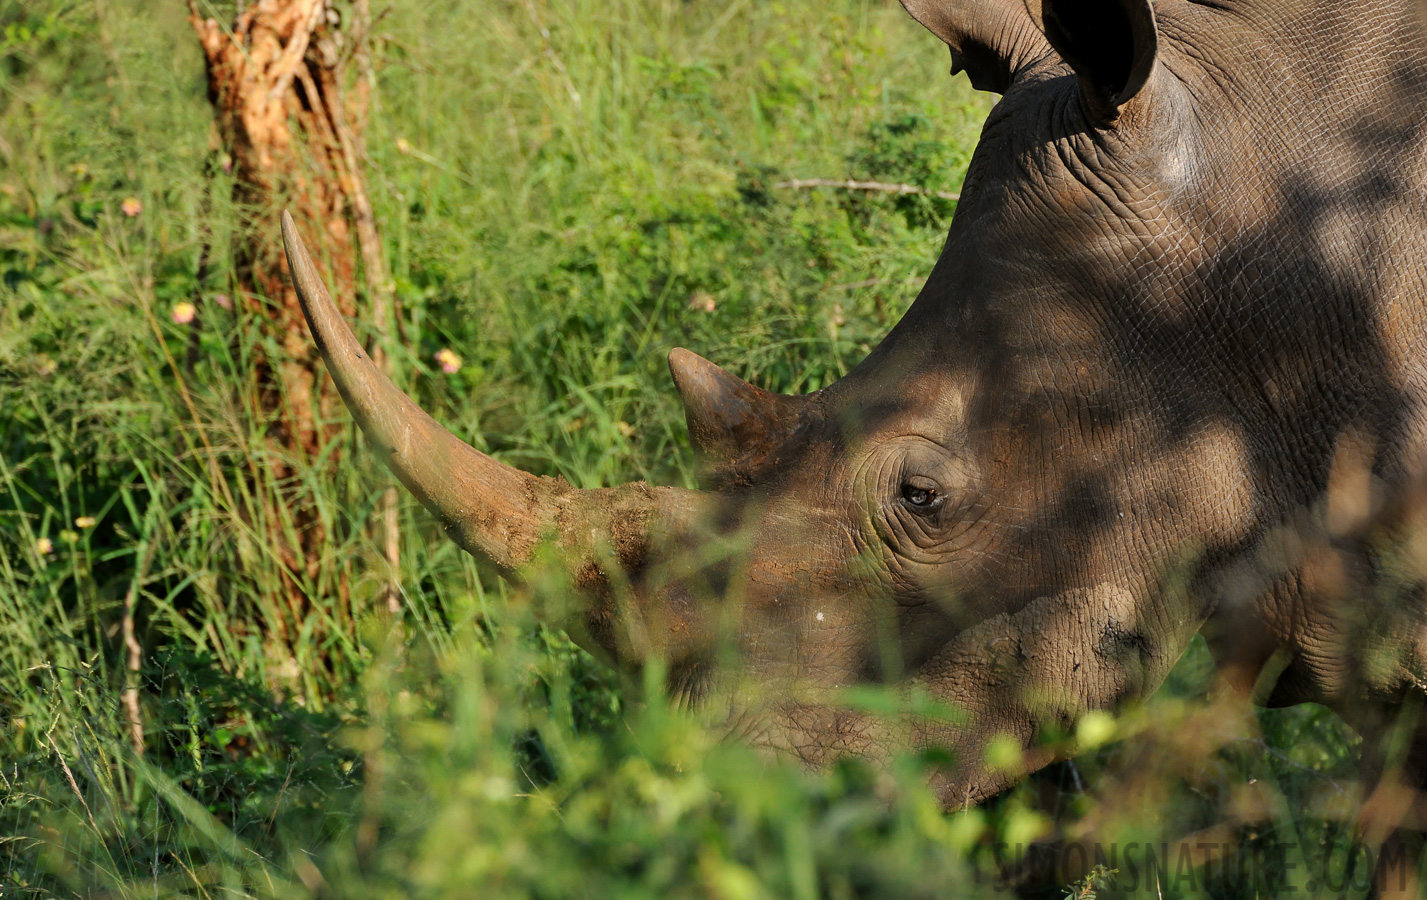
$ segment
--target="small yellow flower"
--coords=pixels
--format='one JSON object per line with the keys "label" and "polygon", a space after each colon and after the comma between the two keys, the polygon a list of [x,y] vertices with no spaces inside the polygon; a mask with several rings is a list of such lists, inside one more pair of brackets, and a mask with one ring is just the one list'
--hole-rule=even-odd
{"label": "small yellow flower", "polygon": [[433,355],[435,359],[444,373],[449,374],[453,374],[459,371],[463,364],[463,360],[449,348],[443,348]]}
{"label": "small yellow flower", "polygon": [[140,200],[134,197],[128,197],[123,200],[120,207],[123,214],[129,217],[136,217],[142,213],[143,209],[143,205]]}
{"label": "small yellow flower", "polygon": [[74,525],[80,529],[87,529],[93,527],[97,522],[97,518],[90,516],[79,516],[74,521]]}
{"label": "small yellow flower", "polygon": [[196,313],[196,307],[191,303],[186,301],[175,304],[171,309],[171,318],[176,324],[185,325],[192,322]]}
{"label": "small yellow flower", "polygon": [[57,370],[58,366],[56,361],[46,354],[39,354],[35,359],[36,373],[42,377],[47,377],[54,374]]}
{"label": "small yellow flower", "polygon": [[401,137],[396,140],[396,148],[398,152],[404,155],[408,154],[411,149],[411,144],[403,137]]}
{"label": "small yellow flower", "polygon": [[54,551],[54,546],[52,541],[47,537],[42,537],[37,540],[35,544],[35,549],[38,554],[42,556],[51,555]]}

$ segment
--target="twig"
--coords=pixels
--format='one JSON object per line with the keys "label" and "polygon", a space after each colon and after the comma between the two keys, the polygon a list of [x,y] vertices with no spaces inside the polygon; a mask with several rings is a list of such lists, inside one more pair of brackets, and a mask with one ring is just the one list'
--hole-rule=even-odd
{"label": "twig", "polygon": [[[357,55],[360,50],[376,40],[372,33],[376,26],[393,12],[393,7],[387,6],[373,18],[370,14],[369,0],[361,0],[354,5],[355,11],[353,31],[340,56],[335,67],[340,70]],[[358,80],[370,80],[372,76],[372,68],[369,52],[365,60],[359,60]],[[409,45],[401,45],[405,49],[410,50]],[[382,40],[389,40],[384,34]],[[365,127],[359,123],[359,129]]]}
{"label": "twig", "polygon": [[918,278],[914,277],[897,280],[880,278],[873,278],[855,282],[841,283],[830,286],[827,290],[832,291],[845,291],[856,290],[886,284],[898,283],[903,284],[916,284],[924,282],[925,278]]}
{"label": "twig", "polygon": [[1259,750],[1278,759],[1286,765],[1327,782],[1330,787],[1346,799],[1350,797],[1347,791],[1337,783],[1335,779],[1323,773],[1297,762],[1281,751],[1271,746],[1262,739],[1250,737],[1232,737],[1230,742],[1251,744]]}
{"label": "twig", "polygon": [[71,788],[76,795],[85,810],[91,825],[97,834],[99,829],[91,811],[68,765],[54,740],[52,735],[47,735],[49,742],[61,764],[62,770]]}
{"label": "twig", "polygon": [[397,490],[394,486],[388,486],[381,496],[379,508],[384,556],[390,570],[390,578],[386,590],[387,611],[395,617],[401,613],[400,562],[400,542],[399,497]]}
{"label": "twig", "polygon": [[555,51],[550,32],[541,19],[532,0],[525,0],[525,6],[532,20],[538,29],[542,38],[544,53],[560,73],[572,102],[578,111],[581,105],[581,97],[572,80],[563,62]]}
{"label": "twig", "polygon": [[122,622],[122,634],[127,653],[128,683],[121,696],[129,726],[132,745],[137,756],[142,757],[145,751],[144,730],[138,696],[138,681],[142,660],[142,647],[135,634],[135,612],[139,591],[152,561],[157,546],[150,533],[143,541],[139,552],[140,560],[124,600],[124,610]]}
{"label": "twig", "polygon": [[179,857],[177,853],[171,850],[170,855],[185,871],[198,889],[201,895],[205,898],[212,896],[207,892],[202,883],[192,869]]}
{"label": "twig", "polygon": [[329,116],[325,115],[326,98],[313,77],[313,68],[305,62],[297,68],[295,76],[303,91],[310,99],[312,113],[311,120],[313,127],[310,139],[324,147],[333,155],[340,153],[339,143]]}
{"label": "twig", "polygon": [[902,195],[920,195],[955,201],[960,199],[960,192],[935,191],[905,183],[890,183],[849,179],[842,180],[818,178],[806,179],[793,178],[773,185],[776,189],[802,189],[825,188],[881,192]]}
{"label": "twig", "polygon": [[313,0],[312,5],[304,19],[297,27],[289,43],[284,49],[282,54],[272,73],[275,77],[268,93],[270,99],[276,101],[286,93],[296,72],[304,57],[312,35],[322,22],[325,6],[322,0]]}
{"label": "twig", "polygon": [[[482,187],[482,183],[451,167],[437,158],[399,139],[397,146],[398,152],[404,155],[409,156],[432,166],[473,187]],[[368,163],[375,165],[369,158],[364,158]]]}
{"label": "twig", "polygon": [[281,802],[290,783],[291,777],[295,768],[295,761],[290,766],[280,790],[267,826],[267,833],[271,834],[275,825],[276,817],[279,811]]}

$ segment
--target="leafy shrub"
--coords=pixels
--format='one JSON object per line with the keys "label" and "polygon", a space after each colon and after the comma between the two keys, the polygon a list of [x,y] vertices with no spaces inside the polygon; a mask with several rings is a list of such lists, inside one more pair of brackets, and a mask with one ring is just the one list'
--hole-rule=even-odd
{"label": "leafy shrub", "polygon": [[862,146],[848,156],[848,170],[867,180],[919,187],[924,192],[886,195],[850,193],[844,198],[850,212],[864,222],[868,219],[866,205],[880,201],[888,204],[902,216],[908,228],[947,227],[956,201],[937,194],[953,194],[959,189],[961,178],[969,161],[965,150],[936,135],[931,122],[921,115],[910,113],[891,120],[874,123],[868,130]]}

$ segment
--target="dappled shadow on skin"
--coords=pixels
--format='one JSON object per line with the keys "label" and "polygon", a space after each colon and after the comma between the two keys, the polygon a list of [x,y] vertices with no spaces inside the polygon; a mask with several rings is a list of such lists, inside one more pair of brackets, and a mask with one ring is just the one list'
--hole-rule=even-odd
{"label": "dappled shadow on skin", "polygon": [[[1400,560],[1411,546],[1427,423],[1427,373],[1418,361],[1427,333],[1420,307],[1424,274],[1402,261],[1425,258],[1422,116],[1391,99],[1424,83],[1420,68],[1401,64],[1384,85],[1289,83],[1268,91],[1277,116],[1296,115],[1292,90],[1342,94],[1354,118],[1319,130],[1271,127],[1254,108],[1199,122],[1202,159],[1190,186],[1137,185],[1164,214],[1147,229],[1107,238],[1105,218],[1085,215],[1039,243],[995,231],[1002,223],[969,184],[947,251],[922,296],[886,342],[823,398],[830,430],[820,451],[797,448],[798,467],[763,486],[770,499],[816,495],[821,467],[926,417],[953,376],[970,383],[961,432],[932,435],[992,468],[972,509],[996,511],[976,553],[947,556],[956,572],[915,604],[855,593],[868,620],[894,622],[896,661],[875,660],[877,641],[861,642],[862,664],[838,669],[844,682],[902,672],[948,704],[990,714],[986,738],[964,743],[955,729],[912,731],[912,741],[948,743],[960,752],[943,799],[975,801],[1014,780],[969,775],[993,733],[1035,746],[1039,736],[1068,732],[1087,707],[1141,697],[1159,683],[1200,623],[1229,690],[1272,705],[1325,703],[1380,747],[1423,694],[1423,654],[1417,645],[1427,573]],[[863,755],[907,736],[835,707],[797,703],[780,712],[787,734],[772,743],[814,763],[843,754]],[[981,151],[981,191],[993,192],[997,165],[1033,168],[1045,159],[1116,153],[1073,127],[1023,145],[998,132],[994,115]],[[1395,764],[1370,751],[1352,816],[1381,840],[1413,818],[1361,799],[1381,777],[1389,794],[1427,778],[1415,724]],[[1113,675],[1093,675],[1094,666],[1036,669],[1033,637],[1059,626],[1088,641],[1081,663],[1119,656]],[[1083,186],[1049,179],[1057,212],[1089,212]],[[1076,597],[1096,598],[1085,607],[1115,612],[1078,621]],[[818,508],[855,508],[855,498],[823,496]],[[1365,499],[1349,501],[1340,484],[1367,484]],[[1065,753],[1063,748],[1026,759],[1021,772]],[[794,635],[812,656],[819,651],[813,637]],[[994,258],[1016,241],[1014,263]],[[1124,252],[1107,265],[1107,240]]]}
{"label": "dappled shadow on skin", "polygon": [[[1401,243],[1420,239],[1395,224],[1421,202],[1385,160],[1421,138],[1388,123],[1380,130],[1357,124],[1363,143],[1336,164],[1352,175],[1326,187],[1308,174],[1287,172],[1246,205],[1272,214],[1225,222],[1219,204],[1201,200],[1175,232],[1155,235],[1130,265],[1106,268],[1088,257],[1065,267],[1077,288],[1057,298],[1045,287],[1007,307],[973,308],[976,278],[935,273],[922,300],[867,366],[827,393],[827,427],[788,449],[787,471],[763,471],[760,492],[728,501],[753,523],[789,498],[814,494],[819,472],[938,396],[934,369],[962,355],[989,382],[969,411],[992,458],[1004,467],[996,491],[978,502],[1002,513],[979,558],[967,553],[950,586],[915,604],[893,605],[874,591],[809,581],[757,644],[791,651],[776,661],[739,647],[753,680],[773,680],[778,665],[806,664],[801,677],[826,689],[901,672],[955,704],[1008,705],[1018,710],[1012,734],[1026,742],[1052,724],[1063,732],[1088,703],[1071,673],[1029,677],[1025,637],[1061,620],[1088,641],[1088,655],[1134,657],[1143,675],[1114,688],[1114,696],[1140,696],[1161,680],[1199,622],[1232,678],[1251,686],[1271,656],[1288,655],[1267,702],[1325,702],[1369,729],[1390,718],[1411,684],[1362,672],[1330,686],[1322,667],[1371,651],[1344,633],[1328,639],[1296,630],[1316,615],[1333,625],[1351,594],[1317,585],[1303,558],[1250,578],[1237,564],[1317,515],[1346,434],[1378,447],[1369,466],[1388,494],[1403,489],[1416,465],[1411,447],[1422,432],[1419,376],[1406,349],[1423,327],[1412,312],[1387,309],[1382,259],[1408,256]],[[832,705],[787,700],[780,713],[784,735],[735,715],[739,730],[817,764],[842,754],[879,755],[908,735]],[[1086,628],[1069,610],[1031,617],[1019,632],[1013,620],[1040,599],[1090,596],[1105,581],[1130,593],[1126,607]],[[802,508],[806,527],[779,532],[779,542],[810,557],[847,551],[819,528],[821,510],[854,510],[856,497],[823,496]],[[863,620],[855,648],[813,634],[805,620],[824,601],[847,602]],[[1220,236],[1168,270],[1150,261],[1203,232]],[[893,622],[898,659],[889,662],[868,636],[880,620]],[[1346,565],[1374,573],[1379,553],[1364,545],[1343,549]],[[716,596],[734,595],[746,572],[720,576]],[[1051,249],[1094,246],[1102,235],[1089,231]],[[1408,618],[1421,604],[1415,591],[1392,601]],[[1131,621],[1148,603],[1164,622],[1151,626]],[[988,675],[1004,669],[1005,692],[987,696]],[[943,733],[913,731],[912,742],[957,742]],[[949,795],[975,801],[994,791],[986,785]],[[1166,569],[1182,576],[1183,590],[1165,592]],[[976,756],[1004,721],[966,750]],[[750,630],[744,611],[734,614],[747,645]],[[752,554],[776,552],[752,537]],[[1014,313],[1028,303],[1033,327]],[[975,625],[994,622],[981,644]],[[1040,690],[1065,697],[1016,698]],[[795,698],[797,691],[781,687],[768,693]]]}
{"label": "dappled shadow on skin", "polygon": [[[1427,435],[1424,278],[1401,261],[1427,257],[1419,99],[1420,72],[1397,59],[1427,58],[1420,39],[1370,8],[1354,28],[1323,9],[1292,33],[1267,26],[1235,45],[1202,7],[1164,5],[1166,35],[1178,34],[1176,17],[1200,20],[1203,47],[1151,46],[1123,48],[1144,70],[1145,99],[1109,101],[1067,50],[1027,63],[988,122],[942,256],[919,298],[887,339],[844,379],[808,397],[771,397],[681,349],[669,360],[712,491],[690,491],[637,484],[583,492],[506,467],[449,435],[380,375],[331,303],[289,220],[282,227],[309,324],[358,422],[398,475],[466,548],[514,575],[548,546],[573,602],[560,619],[594,653],[728,719],[726,729],[815,766],[848,756],[884,762],[906,747],[945,747],[950,762],[930,780],[947,809],[982,802],[1029,772],[1072,754],[1086,717],[1141,701],[1164,680],[1200,626],[1229,686],[1268,704],[1322,701],[1380,744],[1406,700],[1422,698],[1416,639],[1394,645],[1392,633],[1422,617],[1421,592],[1413,588],[1372,607],[1391,572],[1391,556],[1370,533],[1388,506],[1333,520],[1334,479],[1398,494],[1412,486]],[[1266,85],[1259,95],[1206,104],[1209,86],[1182,79],[1197,50],[1215,50]],[[1324,58],[1321,46],[1277,47],[1332,30],[1353,53],[1387,55],[1342,74],[1293,70]],[[871,710],[847,699],[846,690],[885,683],[906,709]],[[1395,833],[1409,820],[1374,811],[1366,826]],[[1153,33],[1155,8],[1142,3],[1131,36]],[[1416,784],[1418,743],[1413,733],[1401,772]],[[965,717],[932,715],[934,703]]]}
{"label": "dappled shadow on skin", "polygon": [[[1154,700],[1122,712],[1112,731],[1124,741],[1035,774],[1026,785],[992,803],[993,816],[1013,817],[1029,807],[1050,817],[1029,839],[987,843],[981,869],[1026,896],[1059,896],[1062,886],[1085,878],[1097,862],[1120,870],[1116,890],[1205,891],[1216,897],[1248,897],[1325,889],[1342,896],[1367,896],[1377,873],[1378,887],[1413,895],[1420,872],[1421,834],[1427,824],[1427,796],[1421,791],[1421,684],[1421,595],[1427,579],[1427,478],[1418,477],[1390,498],[1372,472],[1372,454],[1350,436],[1340,443],[1326,496],[1292,526],[1271,531],[1235,571],[1227,589],[1257,593],[1290,571],[1307,568],[1322,597],[1340,612],[1335,623],[1345,663],[1338,675],[1342,689],[1379,695],[1339,707],[1342,718],[1316,704],[1273,710],[1294,657],[1292,651],[1277,651],[1249,685],[1231,683],[1241,672],[1215,669],[1207,647],[1196,646]],[[1396,684],[1400,702],[1387,703],[1381,693]],[[1357,563],[1370,556],[1385,563],[1374,571]],[[1369,739],[1362,741],[1345,727],[1344,719]]]}

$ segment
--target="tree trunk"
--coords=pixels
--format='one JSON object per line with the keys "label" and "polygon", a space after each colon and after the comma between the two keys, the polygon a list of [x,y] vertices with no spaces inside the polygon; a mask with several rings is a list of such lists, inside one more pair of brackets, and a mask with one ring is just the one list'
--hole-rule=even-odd
{"label": "tree trunk", "polygon": [[[353,317],[359,269],[372,305],[366,317],[383,336],[391,325],[389,279],[362,171],[365,125],[372,81],[366,47],[370,17],[366,0],[354,2],[350,26],[342,28],[329,0],[258,0],[241,11],[229,30],[213,19],[204,19],[190,0],[190,21],[202,45],[220,135],[231,156],[238,208],[254,218],[240,233],[235,253],[239,294],[277,352],[260,360],[257,375],[257,407],[279,449],[276,459],[314,459],[347,428],[335,390],[322,369],[290,280],[277,225],[277,210],[289,208],[306,235],[345,315]],[[255,492],[267,503],[283,505],[297,526],[298,545],[279,534],[270,534],[288,571],[290,628],[306,613],[300,576],[317,577],[326,538],[309,503],[281,489]],[[397,550],[394,507],[381,515],[382,543],[394,572]],[[343,97],[343,69],[355,59],[358,76],[356,89]],[[291,469],[279,461],[274,484],[290,483]],[[270,509],[265,517],[276,533],[283,518]],[[378,342],[371,352],[380,363],[388,356]],[[394,607],[395,589],[388,590],[387,604]],[[327,452],[328,465],[336,464],[338,454]]]}
{"label": "tree trunk", "polygon": [[[238,277],[250,310],[267,322],[287,358],[266,361],[264,411],[276,415],[281,425],[280,441],[289,449],[315,455],[325,441],[321,430],[322,382],[316,378],[315,359],[276,233],[274,210],[286,205],[312,236],[339,303],[351,304],[355,291],[357,262],[348,220],[353,176],[337,136],[345,126],[337,78],[340,61],[327,29],[325,0],[261,0],[239,14],[229,34],[215,19],[202,20],[192,4],[190,19],[205,52],[210,93],[222,137],[231,154],[239,206],[257,217],[237,246]],[[354,315],[350,304],[342,312]]]}

